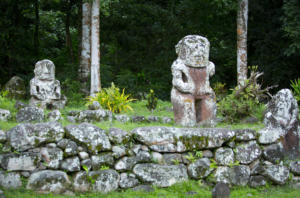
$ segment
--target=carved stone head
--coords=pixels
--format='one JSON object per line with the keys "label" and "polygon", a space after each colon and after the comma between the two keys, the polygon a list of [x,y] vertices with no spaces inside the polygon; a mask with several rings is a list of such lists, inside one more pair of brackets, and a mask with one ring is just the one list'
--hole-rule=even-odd
{"label": "carved stone head", "polygon": [[210,44],[208,40],[204,37],[197,35],[188,35],[181,39],[175,47],[176,48],[176,52],[180,59],[184,61],[185,65],[193,67],[204,67],[208,66],[209,62],[209,52]]}
{"label": "carved stone head", "polygon": [[40,80],[53,81],[55,80],[55,66],[53,62],[49,60],[45,59],[46,60],[39,61],[36,63],[34,71],[35,75],[35,79],[36,78]]}

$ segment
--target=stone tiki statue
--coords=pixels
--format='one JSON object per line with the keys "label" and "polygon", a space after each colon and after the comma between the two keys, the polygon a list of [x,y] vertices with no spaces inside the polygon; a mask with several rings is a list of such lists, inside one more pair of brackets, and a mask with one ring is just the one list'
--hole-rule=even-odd
{"label": "stone tiki statue", "polygon": [[173,63],[171,68],[173,78],[172,82],[173,86],[171,93],[171,99],[173,106],[175,123],[185,126],[194,126],[198,124],[206,124],[213,125],[216,115],[216,105],[215,94],[210,86],[209,79],[215,72],[215,64],[209,61],[209,52],[210,44],[208,40],[204,37],[196,35],[189,35],[180,40],[176,47],[176,51],[178,58]]}
{"label": "stone tiki statue", "polygon": [[35,75],[33,79],[31,79],[30,84],[30,92],[31,98],[29,103],[33,106],[37,106],[42,108],[55,109],[59,109],[64,108],[66,101],[66,97],[61,95],[61,90],[60,83],[59,81],[55,79],[55,66],[52,61],[48,60],[41,60],[43,61],[38,61],[35,66],[34,73]]}

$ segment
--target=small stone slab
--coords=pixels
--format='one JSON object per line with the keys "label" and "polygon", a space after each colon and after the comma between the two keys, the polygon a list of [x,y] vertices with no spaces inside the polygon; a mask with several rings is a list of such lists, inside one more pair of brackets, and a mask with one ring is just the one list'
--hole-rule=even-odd
{"label": "small stone slab", "polygon": [[295,162],[291,162],[290,165],[290,171],[294,174],[298,176],[300,176],[300,161],[293,161]]}
{"label": "small stone slab", "polygon": [[16,115],[16,121],[19,122],[32,122],[37,121],[35,122],[40,122],[44,120],[44,110],[40,108],[31,106],[27,107],[25,107],[19,110]]}
{"label": "small stone slab", "polygon": [[14,172],[10,172],[8,173],[4,171],[0,171],[0,187],[11,189],[21,188],[22,184],[21,178],[19,173]]}
{"label": "small stone slab", "polygon": [[51,193],[60,194],[66,191],[70,187],[71,183],[66,173],[62,171],[43,170],[43,171],[36,172],[32,174],[29,178],[26,189],[33,190],[38,192],[47,193]]}
{"label": "small stone slab", "polygon": [[89,177],[91,177],[94,182],[92,185],[92,189],[94,192],[98,192],[107,193],[115,190],[118,188],[120,179],[120,175],[114,170],[109,169],[109,170],[96,171],[92,171],[89,173]]}
{"label": "small stone slab", "polygon": [[235,152],[236,156],[236,160],[240,162],[242,164],[249,164],[257,159],[261,156],[262,152],[259,146],[256,142],[257,141],[248,141],[250,142],[240,144],[236,147]]}
{"label": "small stone slab", "polygon": [[128,132],[118,128],[110,128],[108,132],[108,136],[110,141],[114,144],[118,145],[119,144],[123,144],[127,143],[130,139],[130,136]]}
{"label": "small stone slab", "polygon": [[80,171],[80,161],[78,157],[77,156],[75,157],[64,159],[61,163],[61,169],[62,169],[68,172],[73,172]]}
{"label": "small stone slab", "polygon": [[163,165],[153,164],[149,163],[151,164],[138,164],[134,167],[133,171],[135,175],[140,178],[143,182],[147,182],[157,186],[160,187],[167,187],[179,182],[188,180],[188,176],[186,167],[183,165]]}
{"label": "small stone slab", "polygon": [[216,160],[217,164],[222,165],[226,165],[233,164],[234,162],[234,153],[232,149],[231,148],[227,148],[221,147],[222,148],[218,148],[215,153],[215,162]]}
{"label": "small stone slab", "polygon": [[271,180],[277,184],[278,184],[282,185],[286,183],[289,177],[289,169],[286,167],[281,165],[277,165],[269,164],[264,166],[264,174]]}
{"label": "small stone slab", "polygon": [[235,132],[231,130],[227,129],[211,128],[183,128],[165,127],[158,126],[154,127],[142,127],[134,129],[132,133],[135,139],[150,147],[153,150],[159,152],[183,152],[195,149],[215,148],[221,147],[223,143],[229,140],[235,136]]}
{"label": "small stone slab", "polygon": [[111,150],[111,145],[109,140],[104,130],[101,129],[91,124],[87,123],[83,123],[79,125],[69,125],[65,127],[66,133],[67,136],[79,144],[86,146],[91,153],[96,154],[101,151],[106,151]]}
{"label": "small stone slab", "polygon": [[139,181],[134,174],[130,173],[121,173],[120,178],[119,186],[124,189],[131,188],[135,187],[136,186],[140,183]]}
{"label": "small stone slab", "polygon": [[16,154],[6,154],[1,157],[1,165],[5,170],[10,171],[32,171],[36,169],[41,157],[39,153],[35,153],[27,152],[26,153]]}
{"label": "small stone slab", "polygon": [[213,189],[212,192],[212,198],[229,198],[230,196],[230,189],[228,185],[224,183],[217,183]]}
{"label": "small stone slab", "polygon": [[0,110],[0,121],[8,121],[11,117],[11,112],[9,110],[1,109]]}
{"label": "small stone slab", "polygon": [[63,129],[61,124],[57,122],[46,122],[48,123],[43,123],[31,124],[27,123],[18,125],[7,132],[7,139],[10,144],[15,150],[20,151],[26,151],[26,150],[40,146],[40,145],[52,142],[56,142],[62,139],[64,135],[64,129]]}
{"label": "small stone slab", "polygon": [[207,158],[203,158],[196,161],[197,162],[191,163],[188,167],[188,173],[191,178],[196,179],[202,179],[208,176],[213,170],[214,169],[210,167],[210,160]]}
{"label": "small stone slab", "polygon": [[239,130],[235,130],[236,136],[236,140],[239,141],[248,141],[256,139],[256,134],[257,134],[255,130],[251,129],[237,129]]}

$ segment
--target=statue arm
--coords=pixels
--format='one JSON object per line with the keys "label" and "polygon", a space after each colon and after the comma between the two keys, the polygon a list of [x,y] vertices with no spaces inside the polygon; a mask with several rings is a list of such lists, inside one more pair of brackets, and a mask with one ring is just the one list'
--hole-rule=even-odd
{"label": "statue arm", "polygon": [[172,74],[173,78],[172,83],[175,88],[182,92],[187,93],[193,93],[195,88],[194,87],[192,80],[187,72],[183,67],[187,67],[186,66],[181,64],[177,64],[177,62],[174,62],[172,66]]}
{"label": "statue arm", "polygon": [[40,100],[44,100],[45,99],[41,93],[40,94],[39,85],[38,87],[34,81],[34,80],[33,78],[30,82],[30,94],[31,96],[36,98]]}
{"label": "statue arm", "polygon": [[209,62],[209,64],[207,68],[209,76],[211,77],[212,76],[215,74],[215,66],[213,62]]}

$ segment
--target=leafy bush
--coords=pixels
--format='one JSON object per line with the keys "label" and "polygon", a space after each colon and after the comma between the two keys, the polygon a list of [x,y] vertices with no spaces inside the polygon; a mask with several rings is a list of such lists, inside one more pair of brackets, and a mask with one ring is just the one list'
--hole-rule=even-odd
{"label": "leafy bush", "polygon": [[117,87],[115,87],[114,83],[111,83],[111,87],[108,88],[104,88],[93,97],[91,96],[87,98],[88,100],[86,104],[87,106],[91,104],[95,101],[98,101],[104,109],[108,109],[113,112],[115,113],[119,113],[123,111],[132,110],[131,106],[128,104],[132,101],[136,99],[129,99],[130,95],[126,95],[125,93],[125,89],[122,90],[122,93],[120,93],[120,89]]}
{"label": "leafy bush", "polygon": [[9,94],[8,90],[4,90],[0,91],[0,107],[1,109],[5,109],[11,111],[11,113],[15,112],[16,111],[14,107],[15,101],[14,99],[8,98],[8,94]]}
{"label": "leafy bush", "polygon": [[291,87],[293,88],[293,92],[294,96],[298,103],[299,105],[300,103],[300,78],[297,79],[293,80],[295,81],[291,81]]}
{"label": "leafy bush", "polygon": [[150,92],[147,96],[147,102],[146,106],[148,110],[152,111],[156,109],[157,103],[157,97],[155,97],[155,94],[153,90],[151,89],[150,88]]}
{"label": "leafy bush", "polygon": [[236,88],[231,91],[233,92],[218,102],[218,111],[221,115],[225,117],[226,121],[231,122],[235,122],[239,121],[244,118],[251,116],[251,117],[255,117],[258,119],[262,119],[265,106],[259,102],[269,96],[269,89],[273,88],[274,86],[262,89],[260,84],[256,82],[258,78],[264,74],[257,72],[257,66],[250,67],[251,71],[250,77],[246,80],[244,85]]}
{"label": "leafy bush", "polygon": [[216,95],[217,99],[217,101],[219,101],[225,97],[227,93],[228,90],[225,88],[226,84],[225,83],[217,82],[213,85],[213,89]]}

